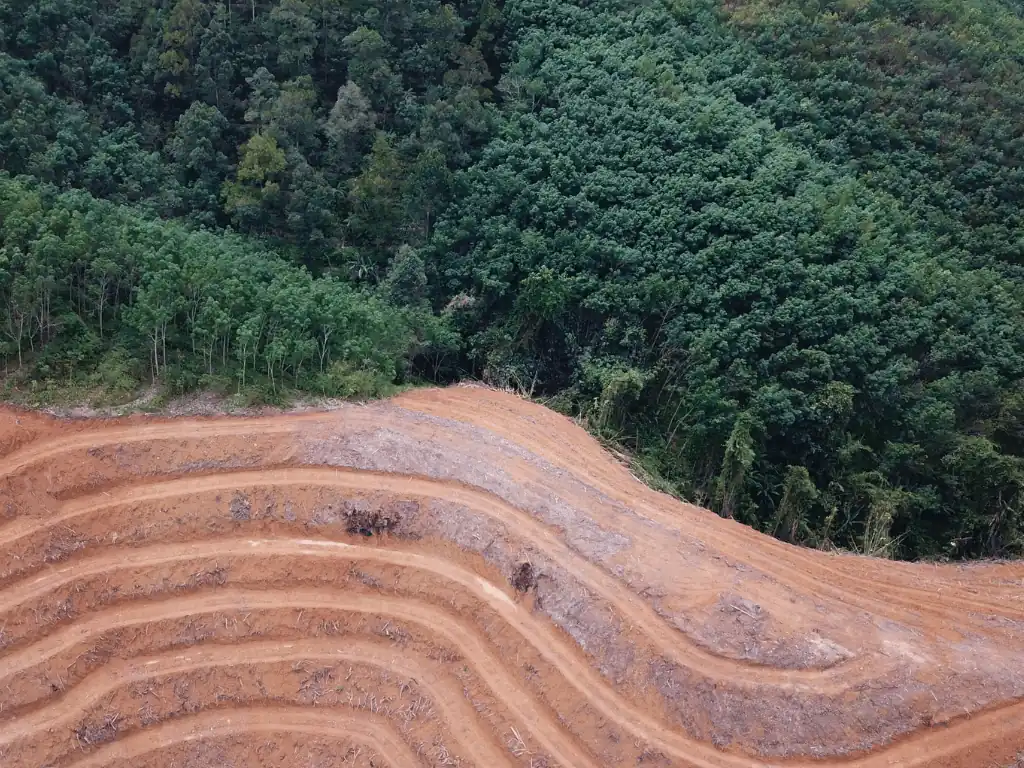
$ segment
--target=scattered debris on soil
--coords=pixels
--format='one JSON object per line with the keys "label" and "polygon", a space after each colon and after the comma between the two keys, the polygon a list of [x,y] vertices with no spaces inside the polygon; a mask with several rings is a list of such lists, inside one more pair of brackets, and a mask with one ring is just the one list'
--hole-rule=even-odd
{"label": "scattered debris on soil", "polygon": [[141,417],[64,421],[36,414],[0,418],[0,755],[4,768],[72,764],[79,768],[350,766],[752,768],[785,759],[802,766],[854,761],[859,768],[1017,766],[1024,747],[1024,565],[1008,562],[971,567],[899,564],[797,549],[647,489],[572,422],[511,395],[477,387],[412,391],[389,402],[293,413],[183,419]]}
{"label": "scattered debris on soil", "polygon": [[401,516],[397,509],[368,508],[364,505],[346,505],[345,512],[347,523],[346,529],[348,533],[361,535],[367,537],[381,534],[395,529],[401,521]]}
{"label": "scattered debris on soil", "polygon": [[525,593],[537,586],[537,579],[533,565],[529,562],[523,562],[518,565],[514,571],[511,579],[511,583],[516,592]]}

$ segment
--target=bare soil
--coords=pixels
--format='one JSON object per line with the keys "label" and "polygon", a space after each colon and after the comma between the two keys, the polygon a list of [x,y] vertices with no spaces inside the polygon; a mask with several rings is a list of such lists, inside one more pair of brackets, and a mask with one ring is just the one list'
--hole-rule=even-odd
{"label": "bare soil", "polygon": [[910,565],[797,549],[646,488],[570,420],[510,395],[478,387],[413,391],[388,402],[290,414],[194,418],[61,419],[13,410],[0,411],[0,763],[4,768],[192,766],[452,766],[554,768],[613,766],[817,766],[983,768],[1012,765],[1024,751],[1024,565],[1015,562],[965,566]]}

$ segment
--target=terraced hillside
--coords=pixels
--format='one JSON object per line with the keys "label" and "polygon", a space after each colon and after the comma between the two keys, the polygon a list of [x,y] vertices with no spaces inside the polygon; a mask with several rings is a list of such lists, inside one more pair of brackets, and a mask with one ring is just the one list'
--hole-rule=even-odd
{"label": "terraced hillside", "polygon": [[0,535],[0,764],[5,768],[190,766],[445,766],[508,767],[687,766],[723,768],[826,765],[973,768],[1010,765],[1024,748],[1024,565],[932,566],[899,564],[793,548],[645,488],[569,420],[506,394],[466,387],[416,392],[386,403],[272,417],[61,422],[14,411],[2,412]]}

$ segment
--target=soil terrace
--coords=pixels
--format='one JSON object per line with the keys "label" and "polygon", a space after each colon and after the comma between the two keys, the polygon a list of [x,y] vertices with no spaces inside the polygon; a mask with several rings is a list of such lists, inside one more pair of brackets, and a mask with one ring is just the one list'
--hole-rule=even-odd
{"label": "soil terrace", "polygon": [[646,488],[570,420],[511,395],[475,386],[411,392],[388,402],[274,416],[64,421],[12,410],[0,411],[0,762],[6,768],[130,766],[436,766],[596,768],[600,766],[1001,768],[1024,755],[1024,564],[1000,563],[965,566],[904,564],[798,549]]}

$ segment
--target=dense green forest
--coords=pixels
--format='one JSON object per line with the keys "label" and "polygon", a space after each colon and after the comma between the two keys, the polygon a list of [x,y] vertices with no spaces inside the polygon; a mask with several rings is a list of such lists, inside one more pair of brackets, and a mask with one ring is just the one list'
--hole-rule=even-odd
{"label": "dense green forest", "polygon": [[8,392],[78,386],[124,394],[153,381],[174,392],[207,387],[272,399],[297,390],[358,397],[383,394],[396,384],[479,379],[541,397],[627,449],[661,486],[789,541],[906,558],[1016,556],[1024,547],[1024,10],[1017,0],[587,0],[273,0],[0,0],[0,349]]}

